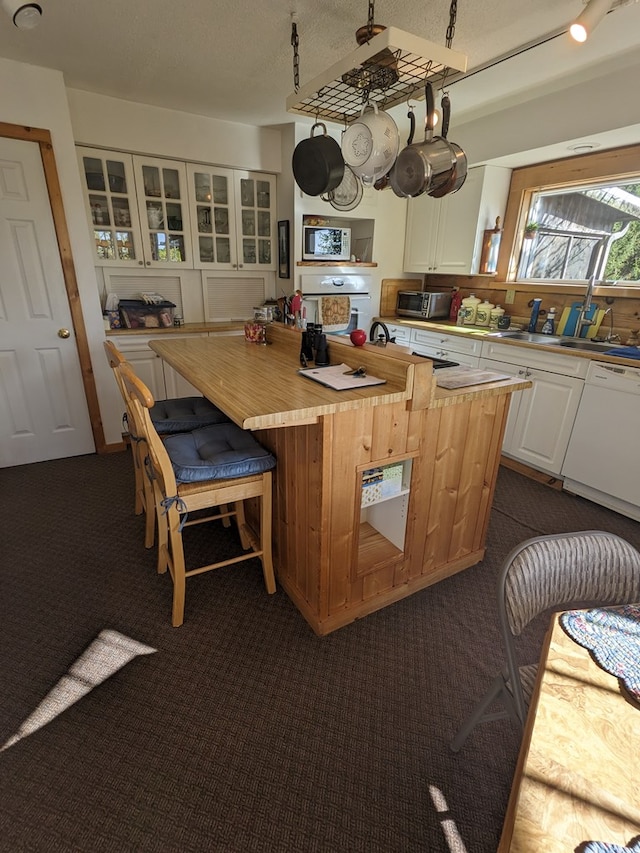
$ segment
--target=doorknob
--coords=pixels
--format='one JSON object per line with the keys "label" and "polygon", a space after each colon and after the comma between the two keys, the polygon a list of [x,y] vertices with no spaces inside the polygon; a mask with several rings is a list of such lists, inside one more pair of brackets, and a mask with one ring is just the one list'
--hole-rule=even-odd
{"label": "doorknob", "polygon": [[60,328],[57,333],[60,338],[65,339],[69,338],[71,334],[69,330],[65,328]]}

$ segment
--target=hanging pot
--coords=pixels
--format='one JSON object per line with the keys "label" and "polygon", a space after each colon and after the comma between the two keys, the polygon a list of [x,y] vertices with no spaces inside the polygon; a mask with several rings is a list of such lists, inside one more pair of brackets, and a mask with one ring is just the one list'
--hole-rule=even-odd
{"label": "hanging pot", "polygon": [[362,183],[351,167],[345,164],[345,169],[343,178],[340,184],[332,191],[322,196],[322,199],[329,202],[335,209],[342,211],[348,211],[353,209],[358,206],[363,196],[363,187]]}
{"label": "hanging pot", "polygon": [[439,136],[433,137],[434,105],[433,90],[431,84],[427,83],[425,89],[426,111],[425,136],[424,142],[407,146],[398,156],[396,163],[394,186],[397,195],[404,197],[415,197],[432,190],[438,190],[448,179],[455,164],[456,156],[446,139]]}
{"label": "hanging pot", "polygon": [[[396,162],[395,161],[388,173],[374,183],[374,188],[377,190],[382,190],[392,186],[393,189],[393,178],[396,166]],[[413,137],[415,132],[415,117],[412,106],[410,107],[407,116],[410,121],[410,130],[407,145],[411,145],[413,141]]]}
{"label": "hanging pot", "polygon": [[[296,183],[305,194],[312,196],[318,196],[333,190],[339,185],[343,178],[345,166],[339,144],[332,137],[327,135],[326,127],[322,122],[317,122],[312,126],[309,138],[299,142],[294,151],[292,159],[292,167]],[[314,130],[319,127],[323,130],[322,135],[314,136]]]}
{"label": "hanging pot", "polygon": [[[464,184],[467,174],[467,159],[465,154],[460,146],[447,140],[449,145],[455,156],[455,162],[448,179],[443,183],[441,187],[430,190],[428,194],[432,197],[439,198],[447,194],[455,192]],[[450,101],[448,95],[444,94],[441,102],[443,119],[442,128],[442,137],[446,140],[448,131],[450,118]]]}

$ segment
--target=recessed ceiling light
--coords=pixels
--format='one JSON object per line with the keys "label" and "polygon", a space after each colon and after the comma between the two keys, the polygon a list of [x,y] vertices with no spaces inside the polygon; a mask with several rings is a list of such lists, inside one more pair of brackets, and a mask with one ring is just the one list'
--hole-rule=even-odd
{"label": "recessed ceiling light", "polygon": [[572,145],[568,146],[568,150],[570,150],[577,154],[586,153],[600,147],[599,143],[586,142],[584,143],[579,143]]}

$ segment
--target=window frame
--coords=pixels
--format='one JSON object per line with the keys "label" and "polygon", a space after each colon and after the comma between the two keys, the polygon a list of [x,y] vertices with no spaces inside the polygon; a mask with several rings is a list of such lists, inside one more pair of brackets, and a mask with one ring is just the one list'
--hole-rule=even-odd
{"label": "window frame", "polygon": [[[534,193],[552,189],[565,189],[590,183],[613,182],[637,179],[640,175],[640,145],[632,145],[555,160],[513,169],[505,214],[501,249],[498,260],[496,280],[527,285],[546,286],[554,289],[563,288],[584,290],[584,281],[576,282],[547,279],[517,279],[517,273],[521,248],[531,200]],[[637,295],[640,285],[626,284],[620,288],[629,291],[631,295]]]}

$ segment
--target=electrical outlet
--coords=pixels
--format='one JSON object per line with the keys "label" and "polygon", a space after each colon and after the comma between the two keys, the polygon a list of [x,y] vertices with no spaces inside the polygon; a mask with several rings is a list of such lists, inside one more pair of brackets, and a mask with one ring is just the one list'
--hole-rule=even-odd
{"label": "electrical outlet", "polygon": [[513,304],[515,300],[515,290],[508,290],[506,291],[505,300],[505,304]]}

